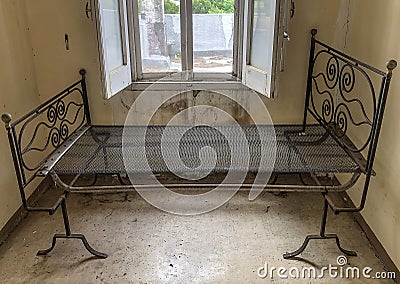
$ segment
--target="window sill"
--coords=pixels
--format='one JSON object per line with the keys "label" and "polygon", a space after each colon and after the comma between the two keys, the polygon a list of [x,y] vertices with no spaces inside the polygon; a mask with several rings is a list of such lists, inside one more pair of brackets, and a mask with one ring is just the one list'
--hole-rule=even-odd
{"label": "window sill", "polygon": [[211,91],[216,90],[247,90],[249,89],[240,82],[242,81],[234,80],[213,80],[204,80],[198,81],[194,80],[190,81],[179,81],[173,80],[169,81],[165,80],[161,81],[141,81],[132,83],[127,89],[133,91],[143,91],[147,89],[150,89],[154,91],[160,91],[181,90],[190,91],[207,90]]}

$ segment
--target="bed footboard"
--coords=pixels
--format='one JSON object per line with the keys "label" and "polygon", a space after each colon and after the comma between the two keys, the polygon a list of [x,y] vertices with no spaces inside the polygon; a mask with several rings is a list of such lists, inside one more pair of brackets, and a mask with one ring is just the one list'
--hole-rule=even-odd
{"label": "bed footboard", "polygon": [[323,193],[324,201],[323,213],[319,235],[308,235],[300,248],[293,252],[284,254],[284,258],[294,257],[303,252],[311,239],[335,239],[340,250],[347,255],[356,255],[355,252],[345,250],[341,247],[338,236],[334,234],[326,234],[327,211],[329,207],[336,215],[345,212],[360,212],[365,206],[366,200],[371,178],[375,174],[373,166],[381,128],[393,70],[398,66],[396,60],[391,60],[386,64],[387,72],[380,70],[339,51],[316,39],[317,30],[313,28],[312,32],[306,95],[303,122],[303,132],[306,128],[309,118],[314,119],[325,129],[359,166],[365,177],[360,204],[355,207],[343,207],[337,206],[327,192]]}
{"label": "bed footboard", "polygon": [[3,114],[2,119],[5,124],[6,128],[12,156],[23,205],[28,210],[39,210],[28,206],[25,192],[25,188],[34,180],[38,177],[38,172],[42,170],[42,166],[49,160],[53,153],[60,151],[60,147],[84,127],[91,124],[88,102],[85,78],[86,70],[80,70],[81,79],[17,120],[13,122],[11,114]]}
{"label": "bed footboard", "polygon": [[311,34],[311,43],[303,124],[303,131],[307,126],[308,120],[312,119],[318,122],[353,159],[359,165],[361,172],[366,175],[366,180],[360,206],[353,209],[337,208],[328,197],[328,203],[335,213],[342,211],[361,211],[365,204],[366,195],[370,179],[374,175],[373,166],[381,128],[393,70],[397,67],[397,63],[394,59],[389,61],[386,66],[386,72],[380,70],[339,51],[316,39],[317,29],[312,29]]}
{"label": "bed footboard", "polygon": [[72,234],[69,221],[66,203],[67,192],[61,195],[59,199],[50,207],[37,207],[29,205],[26,197],[25,190],[35,179],[47,176],[42,172],[46,172],[45,166],[53,162],[55,152],[60,154],[68,149],[68,142],[78,135],[83,132],[85,128],[91,125],[91,121],[88,102],[85,77],[86,71],[82,69],[79,72],[81,79],[17,120],[13,122],[11,114],[3,114],[2,119],[5,124],[23,206],[27,211],[44,212],[52,215],[61,207],[65,230],[65,234],[54,234],[52,244],[49,249],[39,251],[37,255],[44,255],[51,251],[55,246],[57,239],[79,239],[90,253],[100,258],[107,258],[106,254],[96,251],[91,247],[83,234]]}

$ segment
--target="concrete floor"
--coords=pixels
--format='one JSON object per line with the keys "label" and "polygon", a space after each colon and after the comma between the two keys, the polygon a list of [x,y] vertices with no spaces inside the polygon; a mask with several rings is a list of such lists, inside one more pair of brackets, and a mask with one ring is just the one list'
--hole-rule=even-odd
{"label": "concrete floor", "polygon": [[[162,212],[145,202],[137,193],[113,195],[70,195],[68,201],[72,232],[85,234],[94,248],[109,254],[109,258],[102,260],[91,257],[78,240],[60,241],[50,255],[43,257],[36,256],[37,250],[47,248],[50,244],[53,233],[63,231],[60,212],[54,216],[38,213],[28,215],[0,248],[0,283],[187,283],[364,283],[366,279],[329,278],[328,274],[322,279],[280,279],[275,272],[274,279],[257,277],[257,270],[266,263],[271,267],[299,268],[313,266],[317,269],[330,264],[337,266],[337,257],[341,254],[333,241],[312,241],[300,258],[293,260],[283,260],[282,253],[297,249],[303,241],[306,234],[318,233],[322,204],[321,194],[292,193],[279,195],[264,193],[251,203],[245,192],[239,192],[235,197],[222,207],[210,213],[197,216],[177,216]],[[370,267],[375,271],[384,271],[383,265],[375,255],[367,239],[350,215],[333,216],[330,212],[327,232],[338,233],[345,248],[356,250],[359,257],[349,257],[347,266]],[[393,283],[375,280],[376,283]]]}

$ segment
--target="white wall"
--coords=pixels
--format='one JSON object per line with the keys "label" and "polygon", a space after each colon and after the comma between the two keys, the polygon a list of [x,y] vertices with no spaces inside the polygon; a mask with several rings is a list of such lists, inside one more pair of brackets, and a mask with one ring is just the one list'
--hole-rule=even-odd
{"label": "white wall", "polygon": [[[39,104],[38,90],[37,86],[32,53],[30,41],[24,1],[18,0],[4,0],[0,2],[0,52],[1,56],[0,73],[0,112],[10,112],[14,118],[18,117],[25,113]],[[1,121],[0,132],[0,151],[2,161],[0,165],[0,229],[4,226],[8,220],[21,204],[20,197],[18,189],[7,138],[3,123]]]}
{"label": "white wall", "polygon": [[[400,233],[400,177],[399,172],[400,150],[400,115],[399,111],[400,101],[400,68],[398,67],[394,72],[391,88],[388,99],[374,166],[377,176],[372,179],[366,207],[362,214],[365,219],[398,267],[400,267],[400,243],[399,239]],[[400,62],[400,19],[399,15],[400,9],[400,1],[396,0],[375,1],[371,0],[351,0],[348,17],[349,25],[345,49],[348,53],[382,70],[386,70],[386,62],[393,58]],[[350,192],[353,201],[358,201],[360,196],[361,184],[359,182],[357,188]],[[347,14],[348,0],[343,0],[344,4],[342,14]],[[341,44],[345,44],[342,39]]]}

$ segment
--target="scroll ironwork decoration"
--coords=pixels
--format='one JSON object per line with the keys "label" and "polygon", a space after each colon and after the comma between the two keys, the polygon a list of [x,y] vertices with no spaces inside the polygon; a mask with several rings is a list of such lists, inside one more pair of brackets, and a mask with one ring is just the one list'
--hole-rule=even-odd
{"label": "scroll ironwork decoration", "polygon": [[[352,152],[361,152],[368,147],[372,139],[373,131],[373,123],[377,110],[377,97],[375,87],[369,73],[369,69],[362,65],[357,61],[350,58],[346,58],[329,48],[324,48],[321,43],[322,48],[314,55],[312,63],[313,72],[309,80],[311,80],[309,111],[318,121],[327,127],[340,139],[347,135],[349,128],[363,126],[368,128],[368,135],[359,147],[344,143],[345,147]],[[363,89],[362,93],[355,88],[357,81],[361,81],[369,87]],[[370,111],[366,111],[368,105],[372,106]],[[384,75],[384,73],[379,71],[378,75]],[[357,111],[357,118],[354,116]],[[319,68],[322,63],[323,68]]]}
{"label": "scroll ironwork decoration", "polygon": [[[19,159],[21,172],[24,183],[29,183],[33,178],[36,171],[45,163],[48,156],[77,130],[87,123],[89,123],[85,103],[87,102],[85,84],[84,79],[76,83],[69,88],[43,104],[24,117],[17,121],[12,125],[13,133],[17,155]],[[33,162],[31,158],[27,160],[27,155],[35,155],[36,152],[40,158]],[[26,172],[30,172],[29,177],[26,176]]]}

